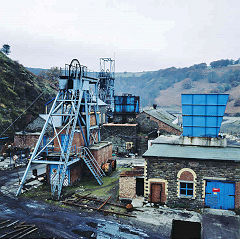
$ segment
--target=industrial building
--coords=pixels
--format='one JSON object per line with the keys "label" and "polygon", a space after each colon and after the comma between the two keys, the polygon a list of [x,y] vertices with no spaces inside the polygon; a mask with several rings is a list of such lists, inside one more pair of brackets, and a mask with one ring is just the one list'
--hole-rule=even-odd
{"label": "industrial building", "polygon": [[227,103],[228,95],[224,94],[184,94],[182,98],[183,128],[183,135],[174,137],[165,137],[161,136],[152,142],[152,145],[143,156],[145,158],[144,177],[144,195],[147,201],[154,203],[165,204],[171,206],[195,208],[208,207],[222,209],[236,209],[240,207],[240,147],[227,145],[227,140],[219,135],[222,120]]}
{"label": "industrial building", "polygon": [[128,171],[125,171],[120,174],[119,183],[119,199],[121,200],[132,199],[138,196],[144,196],[144,167],[140,166],[135,166],[132,170]]}
{"label": "industrial building", "polygon": [[173,122],[176,120],[176,117],[168,112],[162,108],[153,107],[153,109],[145,110],[138,115],[139,121],[141,117],[142,118],[146,121],[153,121],[157,123],[157,130],[159,133],[160,134],[164,134],[181,135],[182,133],[182,128],[178,125]]}

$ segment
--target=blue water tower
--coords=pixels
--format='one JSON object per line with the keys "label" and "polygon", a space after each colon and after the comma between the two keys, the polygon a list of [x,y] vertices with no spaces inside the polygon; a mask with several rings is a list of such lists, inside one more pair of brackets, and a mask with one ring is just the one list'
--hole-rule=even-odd
{"label": "blue water tower", "polygon": [[218,137],[218,136],[226,107],[229,95],[230,94],[182,94],[181,98],[182,102],[183,129],[183,136],[194,137]]}

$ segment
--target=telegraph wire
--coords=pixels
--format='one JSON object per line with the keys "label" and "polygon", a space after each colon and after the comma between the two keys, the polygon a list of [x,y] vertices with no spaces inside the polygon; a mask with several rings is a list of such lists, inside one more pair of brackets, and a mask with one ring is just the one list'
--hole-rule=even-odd
{"label": "telegraph wire", "polygon": [[12,123],[4,130],[5,131],[1,133],[0,138],[3,134],[4,135],[5,132],[11,127],[12,127],[12,126],[17,120],[21,118],[23,114],[25,114],[28,109],[43,95],[43,91],[31,104],[31,105],[26,108]]}

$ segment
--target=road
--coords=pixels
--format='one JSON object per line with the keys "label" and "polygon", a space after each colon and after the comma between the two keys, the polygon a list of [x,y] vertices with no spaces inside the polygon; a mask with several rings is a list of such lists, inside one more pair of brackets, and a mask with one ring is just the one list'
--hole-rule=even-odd
{"label": "road", "polygon": [[159,234],[156,227],[155,233],[150,225],[146,227],[145,223],[138,223],[133,220],[126,219],[113,216],[105,216],[101,213],[93,212],[89,212],[85,210],[72,210],[51,205],[47,203],[35,201],[20,197],[21,198],[17,198],[13,195],[17,188],[18,175],[22,175],[25,169],[13,169],[15,170],[0,171],[0,189],[1,187],[0,198],[1,202],[0,207],[0,220],[11,219],[25,221],[26,223],[35,224],[39,229],[42,234],[42,237],[73,238],[124,238],[128,239],[151,238],[167,238],[166,236]]}
{"label": "road", "polygon": [[[126,218],[114,216],[105,216],[101,213],[75,209],[68,209],[55,206],[51,204],[40,201],[35,201],[21,197],[16,199],[15,195],[18,185],[19,176],[23,175],[25,168],[19,168],[17,169],[0,171],[0,220],[10,219],[24,221],[27,223],[34,224],[38,227],[42,237],[71,238],[120,238],[133,239],[148,238],[165,239],[170,238],[172,221],[174,219],[188,221],[200,222],[202,226],[202,239],[215,239],[219,238],[240,239],[240,217],[235,215],[235,213],[231,211],[211,209],[205,209],[200,213],[192,211],[170,209],[163,207],[158,208],[147,206],[143,207],[139,206],[141,211],[134,212],[135,218]],[[127,159],[120,159],[119,165],[124,165],[129,163]],[[36,165],[39,173],[43,172],[45,166]],[[138,159],[136,164],[142,164],[142,160]],[[31,177],[31,172],[28,176]]]}

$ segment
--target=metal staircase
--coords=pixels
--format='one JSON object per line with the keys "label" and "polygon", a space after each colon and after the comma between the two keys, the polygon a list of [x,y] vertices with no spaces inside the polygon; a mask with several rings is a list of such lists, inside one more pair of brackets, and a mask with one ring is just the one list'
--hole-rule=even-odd
{"label": "metal staircase", "polygon": [[100,166],[92,154],[90,150],[86,147],[80,147],[79,149],[80,153],[79,154],[81,158],[82,158],[89,169],[99,184],[100,185],[102,185],[103,184],[102,177],[106,175],[105,174]]}

